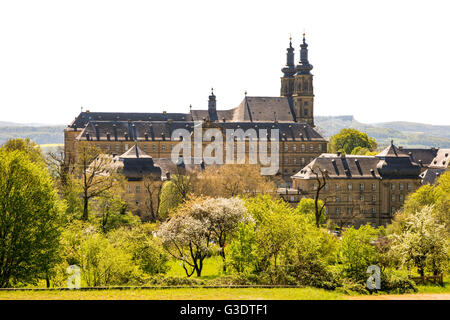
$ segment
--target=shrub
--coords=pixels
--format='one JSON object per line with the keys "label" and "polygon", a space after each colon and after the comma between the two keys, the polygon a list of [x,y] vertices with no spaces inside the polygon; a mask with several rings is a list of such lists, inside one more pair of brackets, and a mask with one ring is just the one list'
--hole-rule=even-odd
{"label": "shrub", "polygon": [[399,275],[391,273],[383,272],[381,276],[381,290],[392,293],[396,293],[400,294],[417,292],[418,290],[414,281],[410,279],[404,275]]}

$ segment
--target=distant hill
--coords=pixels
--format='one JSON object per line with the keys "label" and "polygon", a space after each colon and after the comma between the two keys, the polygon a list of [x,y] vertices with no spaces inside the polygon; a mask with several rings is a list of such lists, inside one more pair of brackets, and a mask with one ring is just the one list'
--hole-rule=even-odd
{"label": "distant hill", "polygon": [[[315,122],[318,130],[324,137],[328,138],[344,128],[354,128],[365,132],[371,137],[376,139],[380,147],[388,145],[392,139],[396,145],[412,148],[428,148],[433,147],[450,148],[450,126],[438,126],[426,124],[407,122],[391,122],[367,124],[356,121],[352,115],[347,116],[315,116]],[[60,144],[64,142],[63,135],[64,125],[25,124],[6,122],[0,122],[0,145],[12,138],[29,138],[39,144]]]}
{"label": "distant hill", "polygon": [[21,125],[17,124],[16,126],[0,126],[0,145],[4,143],[8,140],[14,138],[29,138],[38,144],[60,144],[64,142],[64,135],[63,131],[65,127],[64,125],[50,126],[29,126]]}
{"label": "distant hill", "polygon": [[319,132],[327,138],[335,134],[344,128],[354,128],[358,130],[366,132],[369,136],[375,138],[380,146],[387,146],[392,139],[396,145],[412,148],[427,148],[431,147],[450,148],[450,126],[438,126],[418,123],[406,122],[391,122],[367,124],[356,121],[353,116],[315,116],[315,123]]}

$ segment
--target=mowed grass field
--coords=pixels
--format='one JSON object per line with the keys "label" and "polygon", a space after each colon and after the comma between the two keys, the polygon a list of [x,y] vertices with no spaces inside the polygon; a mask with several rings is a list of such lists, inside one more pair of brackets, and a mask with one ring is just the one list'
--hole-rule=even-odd
{"label": "mowed grass field", "polygon": [[175,288],[173,289],[143,289],[121,290],[114,289],[108,290],[82,290],[28,291],[23,290],[17,291],[0,291],[0,300],[87,300],[85,299],[94,300],[265,300],[269,299],[274,300],[331,300],[344,299],[345,296],[336,292],[313,288],[276,288],[272,289],[264,288]]}
{"label": "mowed grass field", "polygon": [[[341,292],[308,287],[302,288],[201,288],[141,289],[118,289],[96,290],[42,290],[34,291],[30,290],[0,291],[0,300],[320,300],[375,299],[379,300],[394,299],[443,299],[450,300],[450,277],[445,277],[443,286],[436,285],[418,286],[419,293],[414,294],[400,295],[396,294],[388,295],[383,293],[370,295],[361,295],[349,296]],[[201,279],[212,279],[222,275],[222,259],[216,256],[206,259]],[[185,272],[180,263],[176,261],[170,261],[170,269],[166,276],[185,277]]]}

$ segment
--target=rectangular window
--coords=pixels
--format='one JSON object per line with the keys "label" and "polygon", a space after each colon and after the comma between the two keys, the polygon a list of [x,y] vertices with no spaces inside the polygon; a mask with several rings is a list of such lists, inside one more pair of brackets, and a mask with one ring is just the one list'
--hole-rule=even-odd
{"label": "rectangular window", "polygon": [[284,151],[288,151],[288,145],[284,145]]}
{"label": "rectangular window", "polygon": [[393,194],[391,195],[391,199],[394,203],[396,199],[396,198],[395,194]]}
{"label": "rectangular window", "polygon": [[372,195],[372,202],[376,202],[376,195]]}
{"label": "rectangular window", "polygon": [[156,145],[152,145],[152,150],[155,151],[156,149]]}
{"label": "rectangular window", "polygon": [[371,213],[374,214],[376,213],[376,208],[374,207],[371,208]]}
{"label": "rectangular window", "polygon": [[375,191],[376,189],[376,184],[374,183],[372,183],[372,191]]}
{"label": "rectangular window", "polygon": [[126,152],[129,148],[128,147],[128,144],[125,144],[124,146]]}
{"label": "rectangular window", "polygon": [[321,152],[322,152],[322,146],[320,143],[318,146],[318,151]]}
{"label": "rectangular window", "polygon": [[290,196],[290,201],[293,202],[295,201],[295,196]]}
{"label": "rectangular window", "polygon": [[391,190],[395,190],[395,184],[393,183],[391,183]]}
{"label": "rectangular window", "polygon": [[301,146],[301,151],[304,152],[305,152],[305,146],[303,143]]}
{"label": "rectangular window", "polygon": [[293,160],[293,164],[296,164],[297,160],[294,156]]}
{"label": "rectangular window", "polygon": [[352,209],[353,208],[349,207],[347,209],[347,214],[351,214],[352,213]]}
{"label": "rectangular window", "polygon": [[340,214],[341,210],[338,206],[336,209],[336,214]]}
{"label": "rectangular window", "polygon": [[108,143],[106,146],[106,149],[109,153],[110,149],[110,145]]}
{"label": "rectangular window", "polygon": [[128,193],[132,193],[132,190],[130,185],[127,185],[127,191]]}
{"label": "rectangular window", "polygon": [[394,214],[396,210],[395,211],[395,207],[391,207],[391,214]]}
{"label": "rectangular window", "polygon": [[161,148],[162,150],[166,150],[166,146],[164,145],[162,145]]}
{"label": "rectangular window", "polygon": [[404,196],[403,195],[399,195],[399,201],[402,202],[404,201]]}
{"label": "rectangular window", "polygon": [[305,162],[305,158],[301,158],[301,162],[304,166]]}
{"label": "rectangular window", "polygon": [[364,184],[362,183],[360,183],[359,187],[360,191],[364,191]]}
{"label": "rectangular window", "polygon": [[335,202],[340,202],[340,200],[339,196],[336,196],[335,198]]}
{"label": "rectangular window", "polygon": [[411,189],[411,184],[409,183],[407,183],[407,190],[410,191]]}
{"label": "rectangular window", "polygon": [[399,186],[399,190],[404,190],[404,187],[403,183],[400,183]]}
{"label": "rectangular window", "polygon": [[120,145],[118,144],[116,144],[115,147],[116,152],[119,152],[120,150]]}
{"label": "rectangular window", "polygon": [[336,191],[339,191],[340,190],[340,186],[341,185],[337,184],[335,186]]}
{"label": "rectangular window", "polygon": [[313,152],[314,150],[314,145],[312,144],[310,144],[310,151]]}
{"label": "rectangular window", "polygon": [[285,159],[285,164],[288,164],[289,162],[289,160],[287,156]]}
{"label": "rectangular window", "polygon": [[296,145],[293,145],[292,147],[293,151],[296,151]]}
{"label": "rectangular window", "polygon": [[136,193],[140,193],[141,189],[140,186],[136,186]]}
{"label": "rectangular window", "polygon": [[348,190],[351,191],[352,189],[352,185],[350,182],[347,186]]}
{"label": "rectangular window", "polygon": [[143,148],[143,149],[146,153],[147,149],[147,145],[144,145]]}
{"label": "rectangular window", "polygon": [[327,191],[329,190],[328,184],[325,184],[324,190]]}
{"label": "rectangular window", "polygon": [[364,201],[364,195],[360,195],[360,199],[359,197],[360,201]]}

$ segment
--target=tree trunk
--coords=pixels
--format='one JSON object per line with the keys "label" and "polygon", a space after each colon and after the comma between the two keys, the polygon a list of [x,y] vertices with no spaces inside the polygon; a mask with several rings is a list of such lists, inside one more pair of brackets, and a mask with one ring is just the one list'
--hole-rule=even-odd
{"label": "tree trunk", "polygon": [[83,201],[84,202],[83,211],[82,219],[83,221],[87,221],[88,219],[88,200],[87,196],[84,196]]}

